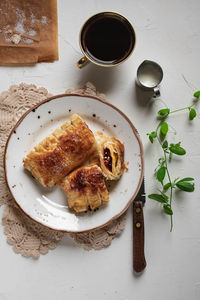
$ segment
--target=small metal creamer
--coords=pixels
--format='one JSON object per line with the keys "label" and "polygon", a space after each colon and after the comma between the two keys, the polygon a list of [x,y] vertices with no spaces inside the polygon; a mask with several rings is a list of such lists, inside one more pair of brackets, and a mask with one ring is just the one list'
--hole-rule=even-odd
{"label": "small metal creamer", "polygon": [[153,97],[159,97],[160,95],[159,85],[161,82],[163,78],[163,71],[159,64],[156,63],[156,62],[148,60],[144,60],[140,65],[137,70],[137,76],[136,81],[138,85],[139,86],[144,89],[149,91],[153,91],[154,94]]}

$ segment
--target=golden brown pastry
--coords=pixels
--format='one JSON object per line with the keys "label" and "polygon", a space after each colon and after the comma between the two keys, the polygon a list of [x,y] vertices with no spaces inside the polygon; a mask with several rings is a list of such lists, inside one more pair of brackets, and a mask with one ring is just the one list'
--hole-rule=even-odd
{"label": "golden brown pastry", "polygon": [[70,117],[71,125],[67,122],[62,125],[61,128],[56,129],[50,136],[46,138],[29,153],[24,160],[24,168],[28,169],[37,180],[44,186],[53,187],[64,177],[71,171],[75,168],[79,166],[93,154],[96,150],[96,141],[93,134],[88,127],[85,122],[81,119],[79,115],[74,114]]}
{"label": "golden brown pastry", "polygon": [[103,172],[103,173],[107,180],[118,180],[123,173],[124,169],[124,145],[118,140],[114,138],[110,138],[105,136],[101,133],[97,133],[98,148],[100,163],[101,168]]}
{"label": "golden brown pastry", "polygon": [[68,198],[68,204],[69,208],[74,210],[76,213],[87,211],[89,207],[92,211],[93,210],[108,202],[109,200],[109,194],[104,181],[104,177],[101,170],[99,166],[95,165],[90,165],[86,166],[83,166],[69,174],[63,181],[61,185],[65,192]]}

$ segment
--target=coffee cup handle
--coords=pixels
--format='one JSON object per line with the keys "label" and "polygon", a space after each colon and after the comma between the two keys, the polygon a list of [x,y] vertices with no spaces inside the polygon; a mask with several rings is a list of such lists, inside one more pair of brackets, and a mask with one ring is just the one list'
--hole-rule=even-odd
{"label": "coffee cup handle", "polygon": [[160,96],[160,91],[158,87],[155,87],[153,91],[154,91],[154,93],[153,97],[155,98]]}
{"label": "coffee cup handle", "polygon": [[82,57],[77,63],[77,67],[79,68],[82,68],[84,66],[88,63],[88,58],[87,60],[86,56]]}

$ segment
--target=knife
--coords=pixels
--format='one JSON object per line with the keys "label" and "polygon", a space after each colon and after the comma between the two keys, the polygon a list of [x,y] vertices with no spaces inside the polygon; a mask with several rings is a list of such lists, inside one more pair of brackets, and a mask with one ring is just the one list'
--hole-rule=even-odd
{"label": "knife", "polygon": [[144,270],[146,266],[146,262],[144,250],[144,224],[143,209],[146,199],[144,183],[144,177],[139,191],[133,203],[133,267],[136,272],[140,272]]}

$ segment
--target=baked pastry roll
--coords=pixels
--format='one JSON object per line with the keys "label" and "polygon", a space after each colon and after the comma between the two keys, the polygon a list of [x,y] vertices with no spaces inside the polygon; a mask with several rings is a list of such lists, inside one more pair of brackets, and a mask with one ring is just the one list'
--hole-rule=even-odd
{"label": "baked pastry roll", "polygon": [[45,187],[53,187],[64,177],[71,171],[75,168],[79,166],[93,154],[96,150],[96,141],[92,132],[78,114],[73,114],[70,118],[71,124],[67,122],[63,124],[60,128],[56,129],[51,135],[46,138],[29,153],[24,160],[24,168],[30,171],[35,178]]}
{"label": "baked pastry roll", "polygon": [[61,185],[65,192],[68,198],[68,207],[78,213],[87,211],[89,207],[92,211],[93,210],[108,202],[109,200],[109,194],[104,181],[104,177],[102,171],[100,167],[96,165],[90,165],[84,166],[79,168],[71,173],[62,181]]}
{"label": "baked pastry roll", "polygon": [[123,173],[124,169],[124,146],[118,139],[114,138],[110,138],[105,136],[101,133],[97,133],[98,149],[100,162],[100,166],[106,179],[109,180],[118,180]]}

